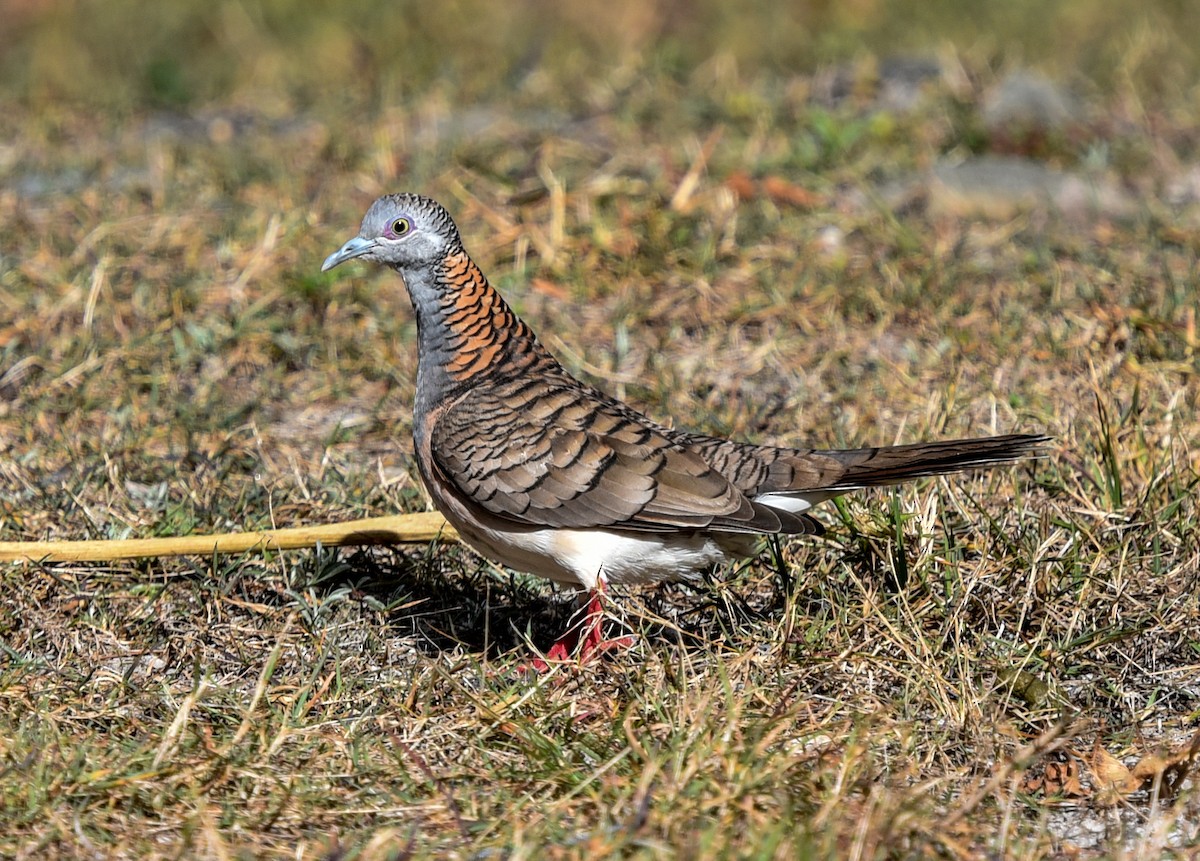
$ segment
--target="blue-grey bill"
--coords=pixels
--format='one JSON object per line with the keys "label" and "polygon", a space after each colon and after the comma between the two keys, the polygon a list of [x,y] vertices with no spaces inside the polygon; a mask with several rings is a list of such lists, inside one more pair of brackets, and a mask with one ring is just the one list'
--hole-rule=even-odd
{"label": "blue-grey bill", "polygon": [[338,250],[325,259],[320,271],[325,272],[346,261],[360,256],[370,251],[375,241],[356,236],[348,241]]}

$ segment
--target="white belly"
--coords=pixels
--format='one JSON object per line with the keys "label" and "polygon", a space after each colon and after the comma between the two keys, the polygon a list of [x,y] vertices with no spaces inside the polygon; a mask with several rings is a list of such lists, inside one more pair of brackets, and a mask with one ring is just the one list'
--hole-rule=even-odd
{"label": "white belly", "polygon": [[588,529],[558,529],[552,528],[513,530],[455,524],[464,540],[481,554],[512,569],[537,575],[565,585],[591,590],[600,582],[616,584],[643,584],[683,578],[725,561],[731,556],[744,556],[753,552],[754,540],[752,536],[694,533],[647,533]]}

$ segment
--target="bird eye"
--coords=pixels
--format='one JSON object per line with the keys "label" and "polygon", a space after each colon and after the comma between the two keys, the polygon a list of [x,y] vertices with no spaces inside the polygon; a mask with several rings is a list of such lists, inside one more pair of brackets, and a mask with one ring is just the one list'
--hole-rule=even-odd
{"label": "bird eye", "polygon": [[405,218],[397,218],[391,225],[391,229],[395,236],[399,237],[408,233],[411,227],[409,220]]}

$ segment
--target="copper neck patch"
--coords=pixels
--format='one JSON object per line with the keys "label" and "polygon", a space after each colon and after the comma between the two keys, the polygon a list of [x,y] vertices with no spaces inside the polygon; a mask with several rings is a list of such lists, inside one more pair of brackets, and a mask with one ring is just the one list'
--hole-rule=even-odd
{"label": "copper neck patch", "polygon": [[515,340],[533,337],[525,324],[520,321],[490,284],[479,268],[463,250],[445,256],[439,277],[442,287],[442,320],[448,337],[449,357],[444,370],[455,381],[464,381],[494,366]]}

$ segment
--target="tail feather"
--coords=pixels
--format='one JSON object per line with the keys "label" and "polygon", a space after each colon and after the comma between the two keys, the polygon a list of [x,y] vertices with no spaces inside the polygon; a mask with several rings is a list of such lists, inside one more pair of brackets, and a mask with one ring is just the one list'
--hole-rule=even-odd
{"label": "tail feather", "polygon": [[824,489],[840,492],[858,488],[891,485],[923,477],[939,475],[1008,463],[1027,457],[1042,455],[1050,437],[1036,434],[1011,434],[993,437],[951,440],[862,449],[825,451],[821,453],[840,463],[844,470],[834,483]]}

